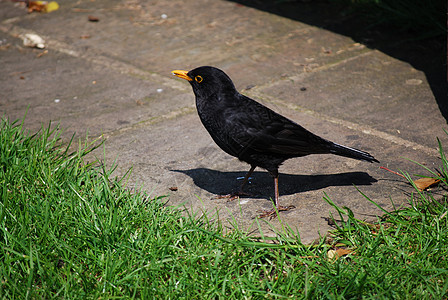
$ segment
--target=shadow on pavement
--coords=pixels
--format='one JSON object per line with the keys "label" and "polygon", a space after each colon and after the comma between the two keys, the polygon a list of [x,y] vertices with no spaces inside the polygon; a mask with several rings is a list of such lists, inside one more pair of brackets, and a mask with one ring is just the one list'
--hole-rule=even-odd
{"label": "shadow on pavement", "polygon": [[423,32],[418,33],[383,25],[373,26],[362,14],[352,11],[345,5],[326,0],[300,1],[279,1],[241,0],[228,0],[237,3],[321,28],[350,37],[355,41],[363,44],[372,49],[376,49],[392,57],[410,64],[416,69],[424,72],[443,117],[448,121],[448,115],[446,59],[446,41],[443,35],[432,38],[422,38]]}
{"label": "shadow on pavement", "polygon": [[[369,185],[378,181],[365,172],[347,172],[343,173],[322,175],[300,175],[280,173],[279,178],[279,185],[280,195],[289,195],[304,192],[323,189],[330,186]],[[223,172],[206,168],[197,168],[186,170],[169,170],[185,174],[192,178],[196,186],[213,194],[220,195],[227,194],[238,189],[246,172]],[[264,198],[268,199],[274,196],[274,183],[273,179],[267,172],[261,171],[255,171],[251,177],[250,183],[246,186],[245,191],[253,195],[249,198]]]}

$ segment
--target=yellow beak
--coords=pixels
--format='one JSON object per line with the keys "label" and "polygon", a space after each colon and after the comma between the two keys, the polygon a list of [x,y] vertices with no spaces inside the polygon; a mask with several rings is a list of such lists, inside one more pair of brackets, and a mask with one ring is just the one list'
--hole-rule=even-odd
{"label": "yellow beak", "polygon": [[194,80],[187,75],[188,71],[182,70],[174,70],[173,69],[172,74],[180,78],[190,81]]}

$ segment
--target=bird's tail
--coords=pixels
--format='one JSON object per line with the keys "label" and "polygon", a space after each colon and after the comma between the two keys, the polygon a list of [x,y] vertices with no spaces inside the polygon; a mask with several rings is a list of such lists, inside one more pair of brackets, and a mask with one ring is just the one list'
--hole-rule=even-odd
{"label": "bird's tail", "polygon": [[330,147],[330,153],[342,156],[370,162],[375,162],[379,163],[380,162],[376,159],[370,154],[366,152],[356,149],[348,147],[334,143],[332,143]]}

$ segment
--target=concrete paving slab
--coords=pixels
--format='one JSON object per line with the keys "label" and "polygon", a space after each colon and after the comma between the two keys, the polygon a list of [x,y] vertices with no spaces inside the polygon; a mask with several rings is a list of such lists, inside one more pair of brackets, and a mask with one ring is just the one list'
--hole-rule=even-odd
{"label": "concrete paving slab", "polygon": [[[84,51],[103,54],[147,70],[168,76],[171,70],[182,68],[189,69],[202,65],[214,65],[233,72],[238,88],[243,88],[249,85],[256,85],[289,75],[337,62],[370,50],[346,37],[297,22],[225,1],[211,2],[206,0],[195,1],[188,4],[188,9],[178,10],[186,5],[184,1],[177,0],[135,5],[135,1],[94,1],[62,2],[65,8],[39,18],[32,15],[17,21],[15,25],[32,30],[39,29],[54,38],[73,45]],[[88,22],[88,16],[93,14],[99,18],[99,22]],[[160,15],[166,15],[167,19],[162,19]],[[67,25],[63,26],[54,26],[62,23]]]}
{"label": "concrete paving slab", "polygon": [[[232,77],[240,90],[319,135],[339,143],[371,152],[382,164],[371,164],[329,155],[311,156],[289,160],[280,169],[280,201],[286,205],[293,204],[297,208],[281,214],[281,220],[272,220],[272,227],[262,221],[260,226],[266,235],[275,235],[272,228],[279,229],[285,224],[300,232],[303,242],[310,242],[330,228],[326,219],[333,210],[323,199],[325,193],[338,205],[350,207],[358,218],[372,220],[382,212],[362,196],[353,184],[383,208],[392,209],[390,198],[397,205],[405,204],[413,189],[399,177],[380,169],[379,166],[427,175],[420,167],[405,158],[417,161],[432,169],[439,166],[435,137],[447,138],[440,129],[446,127],[423,74],[404,63],[354,42],[351,38],[299,22],[226,1],[198,0],[185,5],[185,1],[96,0],[58,1],[62,9],[49,14],[29,14],[11,2],[3,0],[0,4],[0,57],[2,64],[0,98],[0,112],[12,119],[21,118],[29,106],[26,126],[34,131],[50,121],[60,122],[67,138],[75,131],[80,138],[88,130],[94,137],[104,133],[106,157],[102,157],[102,150],[94,153],[109,166],[116,158],[118,165],[116,176],[122,176],[132,167],[130,187],[142,188],[156,195],[168,195],[168,204],[185,206],[195,212],[207,211],[227,227],[239,226],[243,229],[257,232],[258,211],[272,208],[273,180],[264,170],[257,169],[247,190],[255,196],[229,202],[213,197],[236,189],[249,167],[223,152],[216,146],[200,123],[194,108],[194,96],[188,83],[170,76],[172,69],[188,69],[201,65],[214,65],[223,69]],[[47,40],[48,52],[23,47],[18,37],[27,32],[37,32]],[[98,16],[100,22],[88,22],[88,15]],[[436,190],[438,197],[443,191]]]}
{"label": "concrete paving slab", "polygon": [[323,72],[310,72],[287,78],[265,86],[258,89],[263,93],[290,103],[324,114],[358,124],[364,124],[378,130],[433,149],[437,147],[435,137],[439,137],[446,145],[448,138],[443,129],[446,122],[440,112],[436,101],[426,80],[425,75],[408,64],[394,59],[377,51],[373,51],[327,69]]}
{"label": "concrete paving slab", "polygon": [[24,13],[24,10],[21,4],[17,3],[18,4],[6,3],[8,2],[4,0],[0,1],[0,21],[11,20],[23,17]]}
{"label": "concrete paving slab", "polygon": [[12,119],[22,118],[25,112],[29,107],[25,125],[32,130],[39,130],[42,123],[45,127],[51,119],[54,124],[59,123],[64,130],[66,138],[76,132],[80,138],[88,131],[90,135],[96,136],[122,130],[153,121],[174,111],[193,111],[194,107],[193,103],[184,98],[191,100],[191,96],[159,83],[121,74],[103,65],[92,64],[88,61],[49,49],[47,54],[42,55],[44,50],[26,48],[22,47],[20,39],[8,37],[5,33],[0,33],[0,37],[9,42],[10,46],[1,52],[2,58],[3,70],[0,74],[2,85],[0,90],[1,108]]}

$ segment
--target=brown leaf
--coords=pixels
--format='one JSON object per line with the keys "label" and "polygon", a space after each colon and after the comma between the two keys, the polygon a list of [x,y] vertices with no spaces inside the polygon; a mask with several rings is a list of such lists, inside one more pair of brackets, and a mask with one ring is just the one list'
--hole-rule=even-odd
{"label": "brown leaf", "polygon": [[[413,181],[417,188],[421,191],[423,191],[432,186],[437,184],[441,181],[440,179],[432,178],[421,178]],[[380,167],[380,168],[395,174],[404,178],[407,179],[404,175],[398,173],[388,169],[384,167]]]}
{"label": "brown leaf", "polygon": [[417,188],[421,191],[423,191],[430,187],[435,185],[439,183],[441,181],[440,179],[432,178],[421,178],[413,181]]}
{"label": "brown leaf", "polygon": [[28,13],[37,12],[51,12],[59,9],[59,5],[58,3],[54,1],[50,2],[46,1],[29,1],[28,4]]}
{"label": "brown leaf", "polygon": [[335,250],[330,250],[327,252],[327,256],[329,260],[336,260],[341,257],[351,253],[353,252],[353,250],[341,248],[339,248]]}
{"label": "brown leaf", "polygon": [[344,256],[353,252],[352,250],[348,249],[346,249],[340,248],[336,250],[336,255],[337,253],[338,257],[340,257]]}
{"label": "brown leaf", "polygon": [[46,4],[41,2],[42,1],[30,1],[28,4],[28,13],[34,12],[42,12],[45,8]]}
{"label": "brown leaf", "polygon": [[172,187],[170,187],[169,190],[173,191],[177,191],[178,189],[178,187],[174,186]]}

